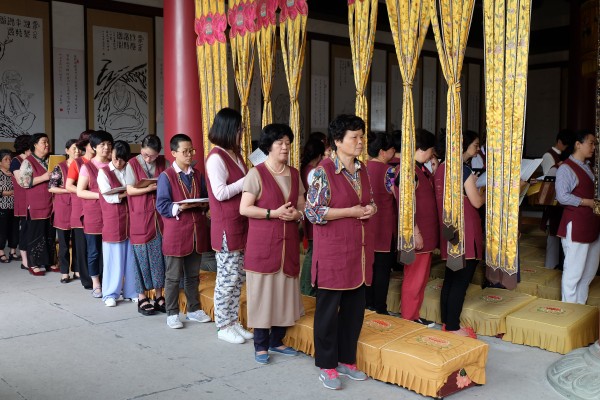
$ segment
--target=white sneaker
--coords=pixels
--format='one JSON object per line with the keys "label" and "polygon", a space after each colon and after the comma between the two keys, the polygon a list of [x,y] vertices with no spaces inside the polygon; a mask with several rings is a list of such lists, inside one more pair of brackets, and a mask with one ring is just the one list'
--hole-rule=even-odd
{"label": "white sneaker", "polygon": [[183,325],[179,318],[179,315],[171,315],[167,317],[167,324],[170,328],[174,329],[178,329],[183,328]]}
{"label": "white sneaker", "polygon": [[211,318],[201,309],[193,312],[188,312],[186,316],[186,320],[189,320],[203,323],[210,322]]}
{"label": "white sneaker", "polygon": [[244,328],[239,322],[235,322],[233,326],[234,328],[241,337],[247,340],[253,339],[254,337],[253,333],[245,329]]}
{"label": "white sneaker", "polygon": [[245,343],[245,339],[239,334],[234,325],[232,325],[225,328],[220,329],[218,332],[218,339],[234,344],[241,344]]}
{"label": "white sneaker", "polygon": [[104,302],[106,307],[115,307],[116,305],[116,300],[114,298],[108,297]]}

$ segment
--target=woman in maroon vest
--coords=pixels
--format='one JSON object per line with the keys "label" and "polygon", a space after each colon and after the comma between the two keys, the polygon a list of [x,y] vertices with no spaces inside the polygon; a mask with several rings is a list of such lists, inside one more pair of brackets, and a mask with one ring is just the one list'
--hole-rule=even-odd
{"label": "woman in maroon vest", "polygon": [[356,158],[362,153],[365,122],[355,115],[340,115],[329,124],[329,141],[334,151],[331,157],[323,160],[315,170],[308,191],[305,210],[308,219],[313,225],[313,241],[312,282],[317,289],[314,323],[315,363],[321,370],[319,377],[327,389],[341,389],[339,374],[348,376],[355,380],[365,380],[367,376],[356,368],[356,348],[364,317],[365,299],[365,287],[371,285],[374,254],[374,245],[370,218],[377,212],[366,167]]}
{"label": "woman in maroon vest", "polygon": [[[156,182],[159,176],[169,165],[164,156],[159,155],[162,149],[162,145],[159,137],[155,135],[148,135],[142,140],[140,154],[130,160],[126,167],[125,177],[127,185],[128,205],[130,217],[130,240],[133,247],[135,270],[135,284],[138,300],[138,312],[144,315],[152,315],[156,311],[166,313],[163,289],[165,284],[165,264],[162,249],[162,239],[163,223],[156,209]],[[153,306],[147,298],[146,291],[154,289],[155,299]],[[146,180],[146,186],[137,184],[142,180]]]}
{"label": "woman in maroon vest", "polygon": [[595,138],[592,132],[586,131],[580,131],[575,134],[572,154],[558,169],[556,179],[556,198],[565,207],[558,230],[558,236],[562,238],[562,244],[565,255],[561,287],[562,295],[562,301],[582,304],[586,303],[590,284],[598,269],[600,257],[600,216],[593,213],[594,199],[597,195],[594,188],[594,176],[588,161],[593,157],[595,148]]}
{"label": "woman in maroon vest", "polygon": [[[318,165],[325,156],[326,140],[318,137],[317,134],[324,135],[320,132],[316,132],[310,135],[315,137],[309,139],[305,145],[302,153],[301,166],[300,172],[303,185],[305,188],[309,187],[309,182],[312,177],[311,173]],[[311,271],[313,251],[313,225],[306,219],[303,224],[304,234],[307,240],[308,246],[304,259],[301,271],[300,284],[301,294],[316,297],[316,290],[311,283]]]}
{"label": "woman in maroon vest", "polygon": [[375,311],[379,314],[388,314],[386,302],[387,298],[391,268],[396,263],[393,250],[396,246],[393,239],[397,228],[397,210],[398,206],[393,191],[396,169],[388,164],[394,156],[396,151],[393,145],[391,136],[383,132],[369,132],[368,137],[368,154],[371,158],[367,163],[367,170],[372,187],[374,200],[377,205],[378,212],[374,216],[369,223],[378,228],[373,230],[374,238],[373,284],[366,291],[366,302],[367,308]]}
{"label": "woman in maroon vest", "polygon": [[123,294],[123,299],[133,299],[136,295],[134,280],[134,272],[133,251],[129,239],[129,220],[125,176],[125,167],[131,154],[129,143],[118,139],[114,144],[109,165],[100,169],[98,175],[98,186],[100,194],[99,200],[102,212],[103,226],[102,235],[103,273],[102,281],[103,301],[107,307],[116,307],[116,300]]}
{"label": "woman in maroon vest", "polygon": [[69,167],[66,179],[65,188],[69,191],[71,199],[71,205],[70,224],[72,231],[72,239],[74,258],[75,258],[73,279],[79,279],[84,289],[92,290],[92,281],[89,276],[87,264],[87,244],[83,228],[83,200],[77,196],[77,183],[82,166],[87,163],[94,157],[95,153],[89,143],[89,136],[95,131],[91,130],[85,130],[80,135],[77,144],[82,156],[74,160]]}
{"label": "woman in maroon vest", "polygon": [[21,269],[29,270],[27,262],[26,248],[27,214],[26,198],[25,190],[19,185],[18,181],[20,174],[20,168],[23,160],[31,154],[30,146],[31,140],[31,134],[19,135],[15,140],[14,145],[17,156],[11,159],[10,170],[13,173],[12,180],[14,191],[14,216],[19,219],[19,243],[20,257],[15,255],[10,257],[11,260],[21,260]]}
{"label": "woman in maroon vest", "polygon": [[240,152],[240,145],[242,130],[242,118],[239,112],[225,107],[217,113],[209,133],[209,139],[215,146],[208,155],[205,166],[211,214],[211,239],[212,249],[216,252],[217,274],[214,295],[214,306],[215,324],[218,330],[218,338],[227,342],[239,344],[253,338],[253,334],[243,328],[239,322],[239,303],[242,287],[246,277],[243,269],[248,223],[247,218],[240,215],[239,209],[244,179],[248,171]]}
{"label": "woman in maroon vest", "polygon": [[294,136],[289,126],[282,124],[271,124],[264,127],[260,138],[259,147],[267,156],[265,162],[250,170],[245,180],[239,213],[249,218],[249,228],[245,259],[245,269],[247,273],[247,291],[248,325],[254,328],[255,361],[265,365],[269,360],[268,351],[290,356],[298,355],[295,350],[284,345],[282,341],[288,326],[293,326],[300,317],[303,310],[299,289],[299,232],[297,223],[301,220],[303,215],[300,211],[304,206],[304,190],[297,170],[286,165]]}
{"label": "woman in maroon vest", "polygon": [[59,243],[58,259],[62,276],[61,283],[68,283],[70,280],[70,270],[72,265],[73,271],[77,271],[77,267],[75,263],[76,259],[75,251],[71,258],[70,245],[72,234],[70,223],[71,211],[71,198],[70,193],[65,187],[69,167],[76,158],[80,157],[80,151],[77,145],[77,139],[70,139],[65,143],[66,160],[57,165],[51,173],[48,186],[50,191],[53,195],[54,217],[53,224],[56,229]]}
{"label": "woman in maroon vest", "polygon": [[46,183],[49,179],[48,164],[49,143],[48,136],[42,132],[32,135],[30,149],[32,153],[22,162],[19,177],[19,185],[26,190],[27,222],[27,253],[29,270],[32,275],[41,276],[45,274],[44,270],[56,272],[60,272],[59,268],[54,265],[55,245],[55,232],[51,222],[52,210],[52,194],[48,191]]}
{"label": "woman in maroon vest", "polygon": [[[444,280],[440,296],[441,318],[443,325],[443,329],[461,336],[476,337],[474,330],[470,327],[460,327],[460,317],[467,289],[483,255],[483,236],[481,220],[478,210],[485,202],[485,196],[479,192],[476,186],[477,177],[468,165],[469,160],[479,151],[479,138],[476,132],[470,131],[464,131],[462,145],[463,153],[463,164],[462,173],[463,185],[464,239],[465,248],[464,267],[459,269],[446,267]],[[448,242],[442,234],[444,227],[442,216],[444,191],[445,161],[436,170],[434,177],[435,192],[438,210],[441,259],[446,260],[448,256]],[[445,155],[445,145],[446,139],[445,135],[441,135],[438,139],[437,155],[443,159]]]}
{"label": "woman in maroon vest", "polygon": [[93,287],[92,296],[96,298],[102,298],[101,276],[102,272],[102,266],[101,253],[103,221],[99,201],[99,191],[97,179],[99,170],[107,166],[111,158],[113,141],[112,135],[104,131],[95,131],[89,136],[90,145],[96,155],[87,163],[82,166],[80,170],[79,178],[77,182],[77,196],[82,199],[83,209],[83,227],[87,245],[87,265],[89,276],[91,277]]}

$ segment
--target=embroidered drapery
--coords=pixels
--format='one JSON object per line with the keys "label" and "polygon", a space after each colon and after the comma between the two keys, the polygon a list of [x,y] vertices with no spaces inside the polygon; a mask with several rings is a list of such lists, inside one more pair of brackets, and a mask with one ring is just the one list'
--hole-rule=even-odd
{"label": "embroidered drapery", "polygon": [[378,0],[348,0],[348,20],[354,78],[356,90],[355,110],[355,114],[365,121],[364,144],[362,157],[363,161],[367,159],[367,133],[369,125],[368,120],[368,102],[365,93],[366,86],[368,81],[373,55],[377,18],[378,4]]}
{"label": "embroidered drapery", "polygon": [[228,21],[231,28],[229,32],[235,81],[241,104],[242,125],[243,129],[241,141],[241,150],[246,160],[252,152],[251,143],[252,138],[251,135],[250,112],[248,102],[250,91],[254,65],[256,18],[255,0],[229,0]]}
{"label": "embroidered drapery", "polygon": [[274,72],[276,49],[276,20],[277,0],[256,0],[257,27],[256,38],[256,44],[260,69],[261,79],[261,85],[263,97],[262,126],[272,123],[272,109],[271,94]]}
{"label": "embroidered drapery", "polygon": [[280,31],[280,37],[284,66],[290,99],[290,112],[289,125],[295,137],[290,154],[290,164],[296,168],[300,168],[300,148],[301,144],[300,131],[300,115],[298,98],[306,43],[306,26],[308,10],[306,0],[279,0],[280,14],[280,19],[279,23]]}
{"label": "embroidered drapery", "polygon": [[447,100],[447,112],[446,127],[447,131],[446,146],[446,162],[442,219],[445,227],[443,231],[445,237],[449,240],[448,247],[448,267],[455,270],[464,267],[464,226],[463,203],[462,161],[462,116],[460,90],[460,79],[464,56],[474,8],[474,0],[433,0],[436,4],[431,7],[431,22],[442,71],[448,85]]}
{"label": "embroidered drapery", "polygon": [[411,263],[414,259],[414,210],[415,196],[414,169],[415,129],[413,95],[412,88],[419,57],[430,22],[430,14],[431,0],[386,0],[390,24],[403,84],[402,121],[401,129],[403,133],[402,138],[401,163],[399,197],[398,246],[402,263]]}
{"label": "embroidered drapery", "polygon": [[486,244],[486,264],[494,270],[499,268],[511,276],[518,271],[518,222],[520,179],[520,170],[525,120],[525,110],[530,24],[531,0],[484,0],[485,72],[486,117],[487,127],[486,154],[487,167]]}
{"label": "embroidered drapery", "polygon": [[208,155],[212,147],[208,137],[210,127],[217,112],[224,107],[228,107],[227,55],[226,35],[227,21],[224,1],[204,0],[195,0],[195,31],[197,35],[196,46],[202,113],[202,128],[204,155]]}

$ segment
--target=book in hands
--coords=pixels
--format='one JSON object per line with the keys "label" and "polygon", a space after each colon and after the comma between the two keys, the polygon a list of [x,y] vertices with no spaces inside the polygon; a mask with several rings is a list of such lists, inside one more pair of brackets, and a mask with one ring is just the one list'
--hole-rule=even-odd
{"label": "book in hands", "polygon": [[174,204],[184,204],[193,203],[208,203],[210,199],[206,198],[195,198],[193,199],[186,199],[178,202],[174,202]]}
{"label": "book in hands", "polygon": [[159,178],[145,178],[140,180],[134,185],[134,188],[145,188],[153,184],[157,183],[158,179]]}
{"label": "book in hands", "polygon": [[104,195],[109,195],[118,194],[122,193],[126,191],[126,187],[123,186],[121,187],[114,188],[106,192],[102,193]]}

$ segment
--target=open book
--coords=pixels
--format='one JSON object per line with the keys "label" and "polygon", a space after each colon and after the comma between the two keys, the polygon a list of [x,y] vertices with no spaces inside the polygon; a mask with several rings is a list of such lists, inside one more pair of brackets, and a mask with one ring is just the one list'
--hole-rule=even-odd
{"label": "open book", "polygon": [[206,198],[195,198],[193,199],[187,199],[177,202],[173,202],[176,204],[196,203],[208,203],[210,199]]}
{"label": "open book", "polygon": [[[528,181],[541,164],[542,158],[537,159],[521,159],[521,168],[520,179],[524,181]],[[478,177],[476,184],[477,188],[480,188],[486,186],[487,180],[487,170]],[[525,193],[528,189],[524,189]]]}
{"label": "open book", "polygon": [[114,188],[106,192],[102,193],[104,195],[110,195],[122,193],[126,191],[126,187],[123,186],[121,187]]}
{"label": "open book", "polygon": [[267,158],[267,157],[262,150],[258,148],[253,152],[252,152],[248,158],[248,159],[252,164],[252,165],[256,166],[264,162]]}
{"label": "open book", "polygon": [[136,188],[145,188],[149,186],[154,183],[157,183],[158,179],[159,178],[145,178],[140,180],[133,186]]}

